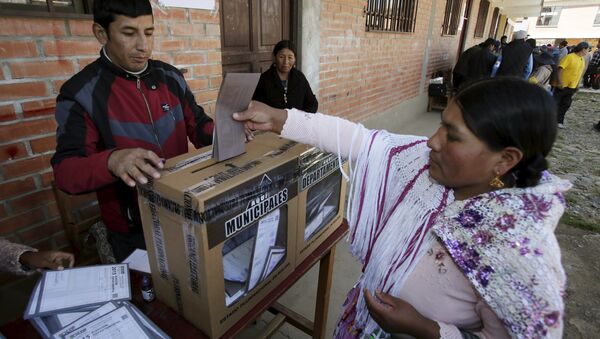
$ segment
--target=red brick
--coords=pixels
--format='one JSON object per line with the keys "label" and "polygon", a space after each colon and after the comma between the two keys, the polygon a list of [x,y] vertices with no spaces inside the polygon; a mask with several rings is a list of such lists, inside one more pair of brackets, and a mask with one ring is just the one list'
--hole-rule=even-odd
{"label": "red brick", "polygon": [[25,211],[30,210],[36,207],[45,205],[51,202],[54,202],[55,198],[52,189],[46,189],[39,191],[33,192],[15,199],[9,200],[8,202],[13,212],[17,213]]}
{"label": "red brick", "polygon": [[191,91],[194,92],[208,89],[208,80],[206,79],[191,79],[187,80],[188,87],[189,86]]}
{"label": "red brick", "polygon": [[56,130],[56,123],[52,117],[42,119],[26,121],[21,121],[10,124],[0,125],[0,143],[4,143],[12,140],[16,140],[28,137],[30,138],[42,134],[48,134]]}
{"label": "red brick", "polygon": [[223,65],[220,64],[216,65],[201,65],[193,67],[194,71],[194,74],[198,77],[202,76],[221,75],[222,73],[222,66]]}
{"label": "red brick", "polygon": [[31,149],[34,154],[44,153],[50,151],[54,151],[56,147],[56,136],[54,135],[50,135],[52,136],[48,136],[41,138],[30,140]]}
{"label": "red brick", "polygon": [[219,36],[219,38],[221,33],[220,30],[220,25],[216,24],[206,24],[205,27],[205,35],[208,36]]}
{"label": "red brick", "polygon": [[[69,252],[74,252],[71,248],[65,233],[64,232],[60,232],[56,234],[53,237],[54,244],[56,249],[58,249]],[[77,263],[77,258],[75,258],[75,262]]]}
{"label": "red brick", "polygon": [[93,37],[93,33],[92,29],[93,21],[91,20],[69,20],[68,23],[70,33],[74,36],[84,36]]}
{"label": "red brick", "polygon": [[27,151],[24,143],[20,142],[20,143],[11,144],[0,146],[0,163],[4,162],[8,160],[13,160],[22,158],[27,156]]}
{"label": "red brick", "polygon": [[79,70],[83,70],[86,66],[97,60],[97,57],[93,57],[95,58],[79,58],[77,62],[78,62],[79,66]]}
{"label": "red brick", "polygon": [[45,250],[45,251],[54,249],[53,243],[51,238],[45,238],[41,240],[31,243],[25,243],[25,244],[38,249],[41,250]]}
{"label": "red brick", "polygon": [[206,61],[206,54],[204,53],[197,52],[193,52],[191,53],[177,53],[174,57],[174,64],[176,65],[180,65],[185,64],[189,65],[204,64]]}
{"label": "red brick", "polygon": [[198,39],[193,39],[191,42],[191,48],[195,50],[196,49],[203,50],[218,49],[221,47],[221,43],[220,38],[210,38],[206,37],[208,38]]}
{"label": "red brick", "polygon": [[36,100],[21,103],[24,118],[49,117],[53,117],[55,112],[56,100],[55,98],[48,99]]}
{"label": "red brick", "polygon": [[219,89],[223,78],[220,76],[216,77],[211,77],[210,80],[210,88],[213,89]]}
{"label": "red brick", "polygon": [[38,208],[18,215],[12,216],[1,221],[0,222],[0,236],[12,233],[40,222],[45,219],[43,208]]}
{"label": "red brick", "polygon": [[37,49],[35,43],[32,41],[12,41],[0,41],[0,58],[23,58],[34,57],[38,55]]}
{"label": "red brick", "polygon": [[0,100],[8,100],[21,99],[31,97],[39,97],[48,95],[48,91],[45,83],[40,81],[41,82],[25,82],[6,84],[0,84]]}
{"label": "red brick", "polygon": [[164,52],[169,51],[180,51],[184,49],[186,44],[186,42],[185,41],[180,39],[176,40],[158,40],[158,38],[156,42],[155,40],[155,46],[154,50],[156,51],[160,51]]}
{"label": "red brick", "polygon": [[44,41],[43,48],[46,56],[58,56],[62,57],[66,56],[89,55],[98,55],[101,45],[94,39],[89,39],[85,40],[58,40]]}
{"label": "red brick", "polygon": [[6,181],[0,184],[0,200],[5,200],[9,198],[29,192],[35,190],[35,182],[32,177],[27,177],[27,178],[10,181]]}
{"label": "red brick", "polygon": [[0,20],[0,28],[1,26],[0,35],[9,36],[51,36],[56,37],[66,35],[66,29],[64,20],[58,20],[43,18],[38,19],[36,18],[12,17],[2,17]]}
{"label": "red brick", "polygon": [[49,218],[60,217],[60,212],[58,206],[56,202],[53,202],[46,205],[47,213],[47,217]]}
{"label": "red brick", "polygon": [[42,156],[34,157],[22,160],[7,162],[0,171],[3,175],[5,179],[11,179],[23,176],[28,174],[35,173],[42,171],[42,170],[50,168],[50,161],[51,155],[46,155]]}
{"label": "red brick", "polygon": [[214,63],[222,63],[222,57],[221,52],[208,52],[207,55],[207,61],[209,64]]}
{"label": "red brick", "polygon": [[5,218],[6,216],[7,218],[7,214],[5,206],[3,203],[0,203],[0,220]]}
{"label": "red brick", "polygon": [[54,180],[53,171],[50,170],[50,171],[43,173],[40,174],[41,178],[41,188],[51,187],[51,185]]}
{"label": "red brick", "polygon": [[10,63],[10,66],[13,78],[26,78],[45,77],[68,76],[75,73],[75,68],[73,62],[69,60],[56,60],[54,61],[22,62],[14,63]]}
{"label": "red brick", "polygon": [[219,11],[213,10],[208,10],[190,9],[190,19],[193,21],[198,21],[206,23],[219,23],[220,19]]}
{"label": "red brick", "polygon": [[6,79],[4,73],[4,72],[2,68],[0,68],[0,80],[4,80]]}
{"label": "red brick", "polygon": [[187,10],[182,8],[175,8],[171,7],[164,11],[155,9],[153,12],[155,20],[164,20],[169,22],[180,21],[187,21]]}
{"label": "red brick", "polygon": [[62,231],[64,228],[60,219],[58,218],[47,222],[41,225],[33,227],[23,231],[19,232],[19,234],[24,243],[32,243],[51,236],[58,232]]}
{"label": "red brick", "polygon": [[170,25],[170,29],[171,35],[176,36],[194,36],[194,25],[187,23],[171,23]]}
{"label": "red brick", "polygon": [[212,91],[207,91],[201,92],[196,95],[195,96],[196,101],[200,103],[203,103],[211,101],[216,100],[216,99],[218,95],[218,90],[210,90]]}
{"label": "red brick", "polygon": [[58,95],[60,93],[60,89],[62,86],[68,79],[62,79],[60,80],[56,80],[51,82],[52,86],[53,93],[54,95]]}
{"label": "red brick", "polygon": [[0,107],[0,122],[5,122],[13,120],[17,119],[16,118],[15,110],[13,105],[3,105],[1,106]]}

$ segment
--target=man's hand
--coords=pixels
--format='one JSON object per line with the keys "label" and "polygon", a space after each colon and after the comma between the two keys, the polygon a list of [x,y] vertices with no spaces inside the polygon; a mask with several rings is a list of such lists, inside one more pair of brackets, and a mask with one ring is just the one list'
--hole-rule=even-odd
{"label": "man's hand", "polygon": [[374,296],[366,289],[364,289],[364,296],[367,307],[371,316],[379,325],[383,330],[389,333],[397,333],[408,334],[420,338],[439,338],[439,325],[434,321],[423,316],[410,304],[402,299],[396,298],[388,294],[377,291]]}
{"label": "man's hand", "polygon": [[72,268],[74,264],[74,258],[73,254],[59,251],[45,251],[33,252],[29,251],[22,254],[19,259],[20,263],[28,267],[39,271],[43,269],[62,270],[66,267]]}
{"label": "man's hand", "polygon": [[255,130],[270,131],[280,133],[287,118],[287,111],[271,107],[263,103],[256,101],[251,101],[246,111],[235,113],[233,115],[234,120],[245,122],[246,133],[247,139],[252,140],[248,132]]}
{"label": "man's hand", "polygon": [[157,156],[154,152],[140,148],[133,148],[129,149],[115,150],[110,156],[108,160],[108,168],[111,173],[125,182],[128,186],[133,187],[138,183],[145,184],[148,182],[147,175],[155,179],[161,178],[158,170],[164,168],[163,160]]}

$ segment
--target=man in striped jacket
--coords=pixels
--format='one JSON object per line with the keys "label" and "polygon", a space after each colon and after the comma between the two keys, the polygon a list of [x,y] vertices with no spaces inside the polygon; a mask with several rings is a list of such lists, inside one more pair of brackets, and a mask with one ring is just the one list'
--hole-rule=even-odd
{"label": "man in striped jacket", "polygon": [[183,76],[175,67],[160,61],[150,59],[152,51],[154,30],[152,9],[148,0],[121,1],[117,0],[94,0],[93,33],[102,46],[99,58],[63,84],[57,99],[56,118],[58,124],[56,153],[52,159],[55,181],[58,188],[72,194],[96,191],[103,220],[109,232],[109,240],[117,261],[123,260],[136,248],[145,248],[136,196],[135,185],[148,183],[148,178],[158,178],[164,160],[187,152],[188,138],[198,148],[212,143],[213,122],[197,104]]}

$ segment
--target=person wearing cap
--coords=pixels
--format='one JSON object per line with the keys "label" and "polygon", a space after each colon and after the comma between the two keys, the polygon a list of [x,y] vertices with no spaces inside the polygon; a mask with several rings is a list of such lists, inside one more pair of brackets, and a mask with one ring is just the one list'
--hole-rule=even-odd
{"label": "person wearing cap", "polygon": [[528,32],[521,30],[514,33],[512,41],[502,49],[502,54],[496,62],[497,71],[493,70],[492,76],[506,76],[523,77],[524,79],[528,79],[533,67],[533,59],[532,55],[533,49],[525,40]]}
{"label": "person wearing cap", "polygon": [[558,107],[557,121],[559,128],[564,128],[564,118],[572,102],[572,95],[576,92],[584,70],[584,57],[588,52],[589,44],[586,42],[581,42],[573,49],[572,53],[570,53],[560,61],[557,71],[557,83],[554,89],[554,93],[553,95]]}
{"label": "person wearing cap", "polygon": [[599,38],[596,46],[597,48],[593,54],[588,65],[585,73],[583,77],[583,87],[588,88],[592,87],[593,77],[594,75],[599,73],[600,65],[600,40]]}
{"label": "person wearing cap", "polygon": [[553,70],[554,61],[552,57],[546,50],[540,54],[535,54],[534,59],[536,67],[529,79],[530,83],[536,84],[550,91],[550,80]]}

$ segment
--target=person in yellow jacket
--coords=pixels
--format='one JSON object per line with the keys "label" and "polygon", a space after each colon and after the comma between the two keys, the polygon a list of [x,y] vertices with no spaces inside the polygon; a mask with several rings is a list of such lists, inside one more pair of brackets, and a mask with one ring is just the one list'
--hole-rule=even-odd
{"label": "person in yellow jacket", "polygon": [[553,95],[558,107],[557,121],[559,128],[564,128],[564,118],[572,102],[572,97],[577,90],[584,71],[584,56],[588,53],[589,45],[587,42],[580,42],[572,51],[560,61],[557,71],[557,81]]}

